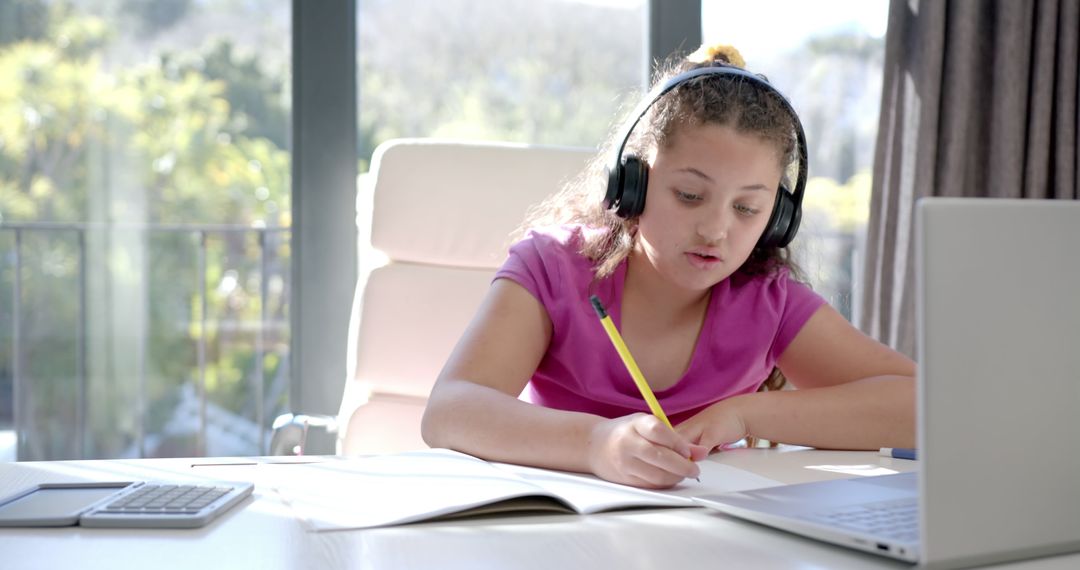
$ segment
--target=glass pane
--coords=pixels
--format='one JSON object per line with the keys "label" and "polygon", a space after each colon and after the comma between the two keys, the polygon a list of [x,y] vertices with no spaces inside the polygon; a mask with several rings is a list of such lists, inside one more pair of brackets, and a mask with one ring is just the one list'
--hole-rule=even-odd
{"label": "glass pane", "polygon": [[[20,292],[17,319],[19,330],[18,346],[21,359],[18,365],[21,380],[14,399],[14,406],[25,412],[19,428],[19,447],[39,456],[46,454],[57,459],[78,458],[81,452],[81,441],[72,435],[83,420],[79,400],[84,386],[79,374],[79,332],[71,323],[77,322],[81,308],[78,296],[71,294],[79,274],[79,255],[77,239],[73,232],[25,232],[18,236],[18,258],[12,272],[4,296],[14,300],[14,278],[17,271]],[[14,327],[4,333],[11,340],[7,345],[14,348]],[[15,325],[16,314],[10,322]]]}
{"label": "glass pane", "polygon": [[822,0],[813,2],[702,0],[703,36],[706,42],[730,43],[740,50],[752,72],[763,73],[791,100],[803,123],[808,142],[810,169],[799,236],[794,243],[795,256],[816,291],[823,295],[839,312],[852,319],[852,300],[860,270],[860,250],[867,220],[873,158],[879,114],[888,0]]}
{"label": "glass pane", "polygon": [[[290,4],[274,0],[78,0],[0,0],[0,318],[0,402],[16,402],[0,406],[0,430],[17,428],[19,460],[72,458],[264,453],[270,420],[287,407],[290,192]],[[20,261],[18,296],[15,288],[16,258]]]}
{"label": "glass pane", "polygon": [[[370,0],[359,3],[358,16],[360,156],[367,159],[378,144],[390,138],[411,136],[493,140],[543,144],[597,146],[609,130],[619,104],[632,101],[644,74],[644,2],[640,0],[604,1],[546,0]],[[407,38],[402,40],[402,22],[407,22]]]}

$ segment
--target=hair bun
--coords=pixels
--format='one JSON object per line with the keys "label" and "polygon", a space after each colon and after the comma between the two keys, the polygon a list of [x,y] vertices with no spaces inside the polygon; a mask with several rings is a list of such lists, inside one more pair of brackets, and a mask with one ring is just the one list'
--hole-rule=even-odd
{"label": "hair bun", "polygon": [[711,45],[703,45],[687,57],[687,61],[698,64],[705,64],[713,62],[718,62],[742,68],[746,67],[745,61],[739,51],[733,46],[725,44],[715,44]]}

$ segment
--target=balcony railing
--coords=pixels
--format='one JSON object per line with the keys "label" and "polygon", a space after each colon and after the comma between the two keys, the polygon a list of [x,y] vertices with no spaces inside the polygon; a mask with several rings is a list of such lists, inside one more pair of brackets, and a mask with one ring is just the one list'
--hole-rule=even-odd
{"label": "balcony railing", "polygon": [[[107,273],[110,263],[92,264],[88,258],[88,242],[101,236],[96,246],[100,260],[116,252],[115,241],[135,246],[146,260],[153,258],[152,244],[156,236],[192,236],[195,246],[195,276],[171,275],[166,280],[192,279],[189,322],[179,322],[194,345],[195,360],[190,379],[170,395],[177,402],[172,409],[174,416],[186,414],[189,421],[195,418],[194,439],[182,453],[209,454],[254,454],[266,451],[269,426],[268,416],[282,410],[267,408],[269,403],[282,401],[289,393],[287,341],[276,344],[277,365],[267,394],[266,377],[267,336],[288,337],[288,253],[277,254],[277,248],[287,248],[291,229],[225,225],[4,222],[0,224],[0,253],[7,262],[0,264],[0,287],[10,287],[10,352],[6,356],[0,347],[0,402],[10,397],[10,411],[0,409],[0,428],[9,421],[15,432],[19,459],[87,458],[102,452],[88,452],[89,379],[87,361],[88,340],[88,308],[101,300],[87,297],[94,271],[104,266]],[[69,333],[73,335],[74,355],[65,355],[73,361],[74,417],[62,418],[71,426],[74,444],[58,452],[41,443],[33,444],[35,403],[39,412],[58,416],[47,421],[59,421],[63,411],[32,397],[36,380],[28,372],[26,327],[27,267],[29,261],[26,241],[32,236],[52,240],[67,238],[65,249],[72,250],[75,314]],[[222,243],[245,244],[254,237],[254,258],[240,261],[258,265],[248,273],[257,273],[257,318],[210,319],[211,280],[208,270],[209,242],[217,237]],[[212,403],[207,396],[209,331],[228,334],[252,335],[250,369],[245,370],[245,401],[254,405],[245,415]],[[147,337],[148,315],[141,316],[141,334],[134,335],[135,355],[134,433],[131,444],[108,454],[141,457],[166,453],[147,444],[156,435],[147,433],[148,414],[156,403],[148,401],[147,370],[149,343]],[[216,426],[247,443],[211,450],[208,434]],[[149,299],[149,260],[133,281]],[[271,279],[279,279],[278,316],[270,315]],[[8,368],[10,396],[4,393],[4,368]],[[222,257],[238,257],[235,250]],[[0,324],[5,320],[0,302]],[[226,262],[216,260],[219,271]],[[252,257],[251,252],[240,252],[243,257]]]}
{"label": "balcony railing", "polygon": [[[278,343],[277,351],[267,346],[267,336],[288,336],[288,317],[281,317],[290,296],[279,292],[279,317],[270,315],[270,284],[275,276],[288,284],[288,254],[275,254],[275,248],[288,244],[291,229],[211,225],[166,225],[58,223],[0,223],[0,292],[10,287],[10,322],[5,326],[4,300],[0,297],[0,326],[10,331],[9,353],[5,355],[4,331],[0,327],[0,430],[13,423],[20,459],[60,459],[63,454],[44,452],[30,440],[34,432],[33,380],[28,373],[25,331],[26,311],[25,270],[28,260],[27,236],[71,236],[76,264],[71,288],[76,300],[72,329],[74,336],[74,417],[63,420],[71,425],[76,446],[67,455],[87,458],[101,453],[88,450],[88,421],[89,380],[87,368],[88,322],[87,307],[99,300],[88,298],[88,284],[93,272],[88,260],[88,241],[97,234],[125,233],[143,236],[143,247],[150,249],[151,236],[191,236],[195,246],[194,276],[174,276],[196,284],[190,295],[192,308],[186,324],[195,350],[190,379],[175,389],[176,404],[169,410],[176,422],[191,424],[180,427],[195,433],[192,445],[178,453],[204,455],[246,455],[266,452],[269,435],[269,419],[288,409],[289,379],[288,342]],[[208,274],[211,238],[254,236],[253,264],[257,264],[258,317],[224,320],[210,318],[211,286],[215,279]],[[816,290],[850,319],[854,271],[860,256],[860,240],[850,232],[806,232],[801,238],[803,255],[797,256]],[[213,403],[208,396],[208,343],[212,326],[214,331],[251,335],[252,365],[244,373],[255,381],[247,381],[243,399],[254,408],[242,413]],[[132,407],[135,428],[131,444],[111,456],[145,457],[171,453],[154,443],[162,437],[146,429],[153,402],[148,391],[148,336],[144,327],[135,338],[136,377]],[[269,390],[266,386],[264,363],[269,352],[280,355]],[[3,401],[10,398],[13,421],[4,417]],[[48,401],[37,410],[64,407]],[[11,397],[4,393],[5,375],[10,381]],[[149,268],[143,268],[142,282],[149,278]]]}

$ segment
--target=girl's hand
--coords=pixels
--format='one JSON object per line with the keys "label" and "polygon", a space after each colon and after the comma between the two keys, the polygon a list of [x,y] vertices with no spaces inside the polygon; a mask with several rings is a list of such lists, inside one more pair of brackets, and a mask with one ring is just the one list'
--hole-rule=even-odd
{"label": "girl's hand", "polygon": [[724,445],[736,442],[748,436],[748,430],[744,419],[739,412],[737,397],[718,402],[706,408],[677,427],[677,431],[688,440],[701,446],[710,451],[714,450]]}
{"label": "girl's hand", "polygon": [[600,422],[591,431],[587,450],[589,466],[594,474],[608,481],[647,488],[668,488],[688,477],[698,477],[701,471],[693,461],[707,456],[707,449],[692,444],[684,437],[669,428],[655,416],[641,413]]}

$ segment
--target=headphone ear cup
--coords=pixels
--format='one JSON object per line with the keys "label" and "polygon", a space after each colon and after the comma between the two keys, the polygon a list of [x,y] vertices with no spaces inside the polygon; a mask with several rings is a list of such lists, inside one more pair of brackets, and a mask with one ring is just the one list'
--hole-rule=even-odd
{"label": "headphone ear cup", "polygon": [[766,227],[756,247],[785,247],[793,240],[801,219],[801,209],[796,205],[792,194],[782,184],[777,191],[777,195],[771,215]]}
{"label": "headphone ear cup", "polygon": [[613,171],[610,166],[606,168],[607,180],[607,188],[603,202],[604,209],[611,209],[619,204],[621,200],[621,187],[622,189],[621,179],[622,167],[620,163]]}
{"label": "headphone ear cup", "polygon": [[791,214],[789,222],[781,242],[780,246],[784,247],[790,244],[793,240],[799,228],[801,221],[801,205],[797,203],[794,196],[785,192],[785,198],[791,205]]}
{"label": "headphone ear cup", "polygon": [[616,213],[619,217],[626,219],[640,216],[644,209],[648,178],[648,165],[636,155],[627,154],[622,161],[622,180],[619,203]]}

